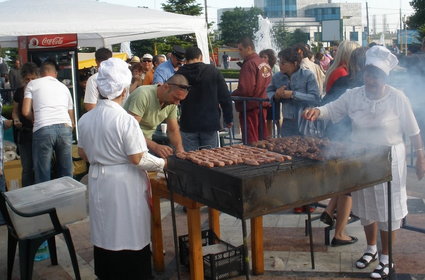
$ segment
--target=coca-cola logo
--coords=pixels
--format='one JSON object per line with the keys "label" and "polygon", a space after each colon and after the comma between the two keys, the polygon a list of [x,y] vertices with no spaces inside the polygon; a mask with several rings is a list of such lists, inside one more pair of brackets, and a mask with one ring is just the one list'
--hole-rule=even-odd
{"label": "coca-cola logo", "polygon": [[38,46],[39,42],[37,39],[38,38],[31,38],[29,42],[29,46],[31,47],[35,47]]}
{"label": "coca-cola logo", "polygon": [[77,34],[53,34],[49,35],[27,36],[28,44],[28,48],[33,49],[37,49],[60,48],[68,48],[77,46]]}
{"label": "coca-cola logo", "polygon": [[63,44],[64,38],[62,37],[46,38],[47,37],[43,38],[42,43],[43,46],[54,46]]}

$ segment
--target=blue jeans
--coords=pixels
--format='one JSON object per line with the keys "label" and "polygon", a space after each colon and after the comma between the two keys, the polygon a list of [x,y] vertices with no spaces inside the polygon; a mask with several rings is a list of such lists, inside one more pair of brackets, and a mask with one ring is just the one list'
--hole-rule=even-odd
{"label": "blue jeans", "polygon": [[284,119],[282,126],[281,135],[281,137],[285,137],[290,136],[300,135],[298,128],[298,120],[296,119]]}
{"label": "blue jeans", "polygon": [[35,183],[45,182],[51,180],[51,164],[53,152],[54,150],[56,158],[57,177],[72,176],[72,129],[70,126],[63,124],[56,124],[43,127],[33,133],[33,142],[32,146],[33,150],[33,159],[35,178]]}
{"label": "blue jeans", "polygon": [[181,131],[181,135],[183,144],[185,151],[191,151],[198,150],[201,148],[214,148],[218,147],[218,135],[217,131],[206,132],[202,132],[190,133]]}

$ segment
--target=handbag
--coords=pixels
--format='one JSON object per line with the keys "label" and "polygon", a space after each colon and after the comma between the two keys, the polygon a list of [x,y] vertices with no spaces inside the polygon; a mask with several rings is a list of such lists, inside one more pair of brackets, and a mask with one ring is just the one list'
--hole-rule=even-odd
{"label": "handbag", "polygon": [[298,113],[298,129],[300,134],[304,136],[320,137],[320,138],[324,136],[325,127],[325,123],[323,120],[319,120],[311,121],[305,119],[302,115],[305,108],[300,108],[299,112]]}

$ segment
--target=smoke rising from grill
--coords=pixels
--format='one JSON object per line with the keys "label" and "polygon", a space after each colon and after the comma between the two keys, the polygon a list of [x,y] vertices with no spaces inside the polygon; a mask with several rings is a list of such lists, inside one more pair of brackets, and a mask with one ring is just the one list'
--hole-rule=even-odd
{"label": "smoke rising from grill", "polygon": [[422,51],[409,56],[400,56],[399,61],[400,69],[397,69],[391,73],[388,83],[393,86],[402,90],[409,99],[420,128],[422,139],[424,139],[425,133],[425,61],[425,57],[424,48],[423,46]]}
{"label": "smoke rising from grill", "polygon": [[[392,71],[385,81],[386,84],[404,92],[411,104],[418,123],[421,130],[422,138],[424,138],[425,132],[425,102],[425,53],[422,52],[411,56],[399,56],[400,64]],[[361,130],[356,130],[355,139],[351,137],[352,126],[353,122],[348,118],[334,124],[329,120],[327,120],[327,127],[324,135],[332,140],[343,141],[352,140],[356,142],[369,143],[379,145],[388,145],[388,143],[395,143],[394,138],[391,133],[398,133],[396,129],[392,130],[385,129],[387,125],[385,117],[379,113],[379,104],[381,99],[379,98],[375,101],[370,101],[370,108],[369,117],[373,116],[376,104],[376,118],[372,117],[369,123],[365,122],[361,123]],[[336,93],[332,92],[329,96],[325,96],[323,104],[327,104],[337,99],[344,94],[347,88],[354,88],[363,85],[363,80],[357,79],[358,83],[355,85],[349,83],[350,77],[342,77],[335,84],[341,80],[345,79],[342,87],[335,86],[331,89],[337,88]],[[359,65],[357,77],[363,76],[365,72],[364,68]],[[356,51],[361,52],[358,48],[351,56],[350,64],[352,64],[353,58],[357,55],[358,58],[362,56],[361,53],[354,54]],[[368,73],[365,79],[372,73],[370,66],[367,66]],[[350,102],[348,109],[353,109],[355,105]],[[387,93],[394,91],[387,87],[384,91]],[[406,112],[399,112],[395,114],[401,113],[400,122]],[[400,132],[405,131],[410,131],[406,127],[402,127]],[[356,120],[364,116],[361,114],[356,114]],[[369,89],[373,90],[373,83],[369,83]],[[396,111],[399,109],[403,111],[403,108],[398,108],[390,107]],[[357,110],[363,110],[364,109],[361,105]],[[363,91],[357,91],[356,94],[360,94]],[[355,102],[355,97],[349,100]],[[350,76],[352,71],[350,67]]]}

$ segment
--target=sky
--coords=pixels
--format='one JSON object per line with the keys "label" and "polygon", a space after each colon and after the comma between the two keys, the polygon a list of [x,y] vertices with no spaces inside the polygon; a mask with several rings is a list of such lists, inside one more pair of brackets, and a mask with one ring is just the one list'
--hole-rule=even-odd
{"label": "sky", "polygon": [[[365,3],[368,2],[369,10],[369,16],[370,24],[372,24],[373,15],[376,15],[376,23],[377,31],[383,30],[383,15],[387,14],[387,24],[389,29],[392,30],[399,28],[400,24],[400,6],[402,15],[408,16],[414,12],[409,3],[412,0],[346,0],[348,1],[334,0],[332,2],[336,3],[353,2],[362,3],[362,9],[364,20],[364,25],[366,25],[366,7]],[[204,7],[206,1],[208,9],[208,21],[217,23],[217,10],[223,8],[246,7],[252,7],[254,4],[254,0],[197,0],[198,3]],[[107,2],[117,4],[137,7],[138,6],[144,6],[153,9],[161,10],[161,4],[168,2],[165,0],[98,0],[101,2]]]}

